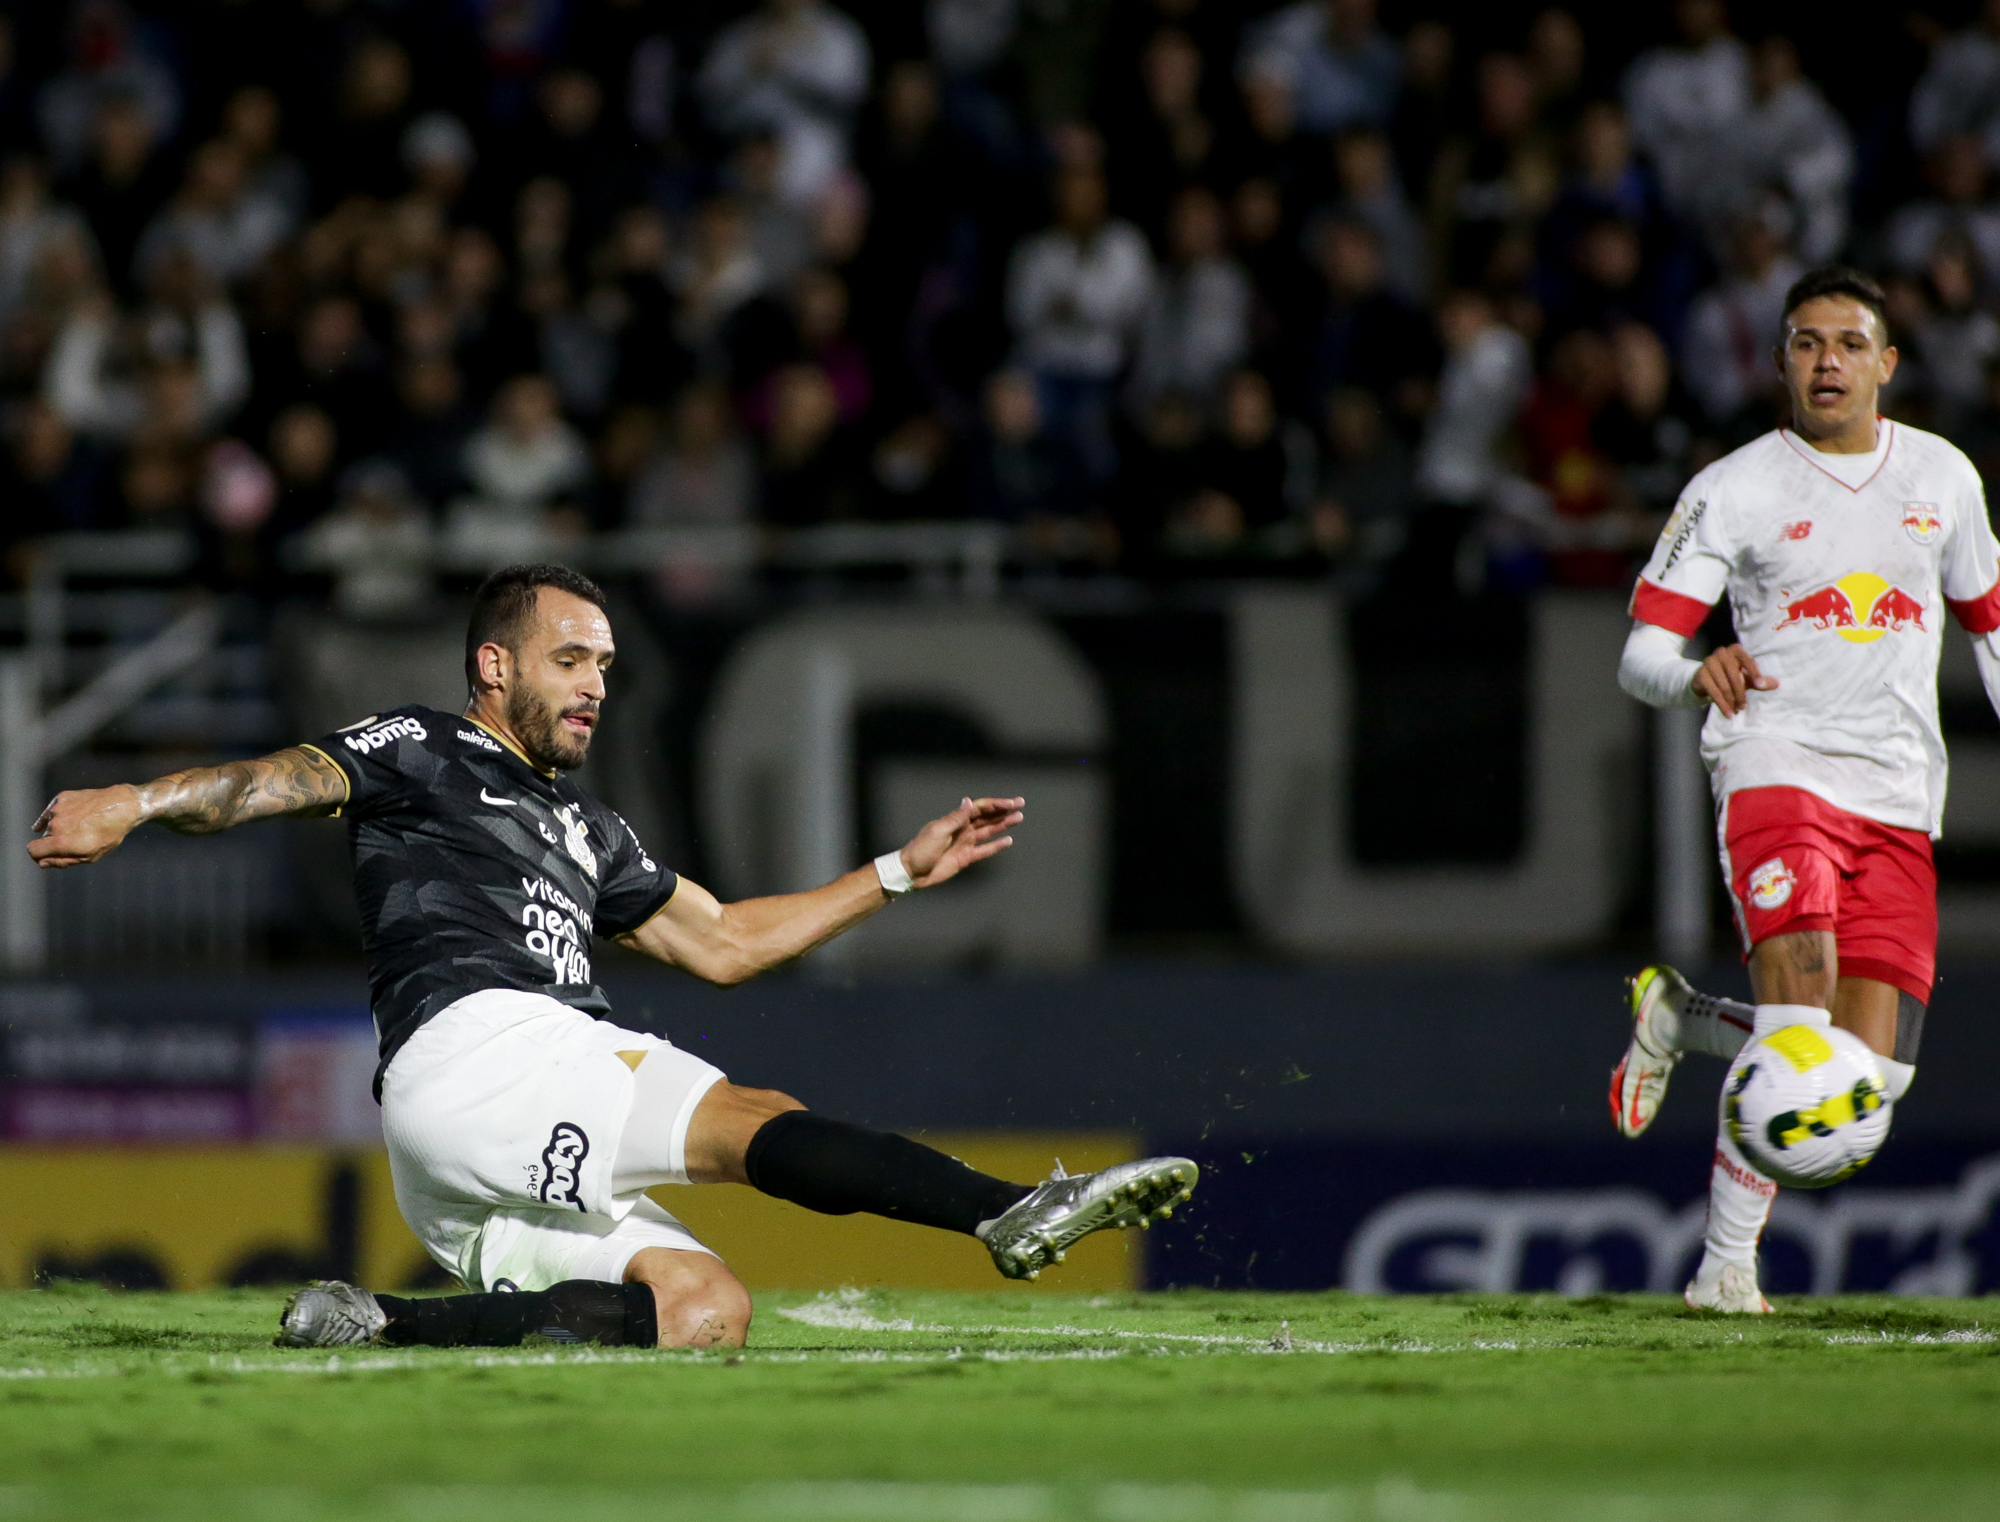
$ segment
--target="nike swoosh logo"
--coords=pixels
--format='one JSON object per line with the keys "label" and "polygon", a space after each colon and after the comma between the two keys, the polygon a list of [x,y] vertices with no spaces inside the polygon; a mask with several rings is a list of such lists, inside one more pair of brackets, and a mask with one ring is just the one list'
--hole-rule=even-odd
{"label": "nike swoosh logo", "polygon": [[512,807],[516,805],[518,801],[495,797],[487,793],[482,786],[480,794],[481,801],[491,805]]}

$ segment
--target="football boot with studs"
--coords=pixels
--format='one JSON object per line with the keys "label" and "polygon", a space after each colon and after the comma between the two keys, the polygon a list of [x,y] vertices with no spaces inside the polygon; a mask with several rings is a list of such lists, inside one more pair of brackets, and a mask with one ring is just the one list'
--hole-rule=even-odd
{"label": "football boot with studs", "polygon": [[1170,1217],[1176,1205],[1190,1198],[1198,1177],[1197,1164],[1185,1158],[1166,1157],[1121,1164],[1091,1173],[1069,1176],[1058,1158],[1052,1176],[996,1218],[981,1224],[977,1232],[1004,1277],[1034,1280],[1044,1268],[1064,1260],[1067,1249],[1082,1237],[1104,1228],[1149,1227],[1153,1221]]}
{"label": "football boot with studs", "polygon": [[1618,1130],[1627,1137],[1638,1137],[1652,1124],[1663,1100],[1673,1070],[1682,1056],[1678,1041],[1678,1012],[1696,994],[1690,984],[1673,968],[1663,965],[1646,967],[1626,984],[1632,1024],[1627,1050],[1612,1074],[1608,1101]]}
{"label": "football boot with studs", "polygon": [[387,1325],[388,1318],[371,1291],[340,1281],[315,1281],[289,1298],[282,1313],[274,1345],[286,1347],[338,1347],[372,1343]]}

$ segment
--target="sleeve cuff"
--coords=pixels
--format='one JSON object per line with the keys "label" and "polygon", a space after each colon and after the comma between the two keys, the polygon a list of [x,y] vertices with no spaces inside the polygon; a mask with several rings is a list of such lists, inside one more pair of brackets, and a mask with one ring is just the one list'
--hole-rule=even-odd
{"label": "sleeve cuff", "polygon": [[1636,620],[1664,628],[1685,638],[1692,637],[1705,622],[1713,606],[1690,596],[1658,586],[1642,577],[1637,581],[1629,606],[1630,615]]}

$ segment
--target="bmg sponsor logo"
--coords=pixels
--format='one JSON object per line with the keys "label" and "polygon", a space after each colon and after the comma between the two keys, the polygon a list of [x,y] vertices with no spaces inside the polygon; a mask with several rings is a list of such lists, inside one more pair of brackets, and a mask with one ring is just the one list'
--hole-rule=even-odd
{"label": "bmg sponsor logo", "polygon": [[571,1123],[561,1122],[555,1126],[541,1156],[543,1168],[536,1196],[545,1204],[574,1207],[581,1211],[585,1208],[580,1198],[581,1166],[589,1151],[588,1138],[581,1128]]}
{"label": "bmg sponsor logo", "polygon": [[362,754],[370,753],[404,737],[420,741],[427,739],[427,731],[415,718],[401,715],[364,732],[347,736],[343,743],[350,749]]}
{"label": "bmg sponsor logo", "polygon": [[[1677,1291],[1690,1278],[1700,1254],[1707,1210],[1705,1197],[1673,1211],[1651,1193],[1623,1186],[1594,1189],[1534,1191],[1426,1190],[1397,1197],[1367,1216],[1347,1245],[1343,1287],[1362,1293],[1548,1290],[1577,1295],[1609,1290]],[[1989,1221],[2000,1198],[2000,1155],[1969,1164],[1953,1186],[1843,1190],[1813,1199],[1781,1192],[1764,1237],[1765,1248],[1803,1259],[1812,1294],[1830,1294],[1861,1286],[1906,1295],[1963,1296],[1979,1289]]]}

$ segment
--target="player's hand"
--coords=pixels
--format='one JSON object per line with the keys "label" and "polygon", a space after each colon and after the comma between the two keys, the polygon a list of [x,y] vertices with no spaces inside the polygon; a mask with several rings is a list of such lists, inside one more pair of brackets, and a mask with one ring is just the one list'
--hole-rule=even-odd
{"label": "player's hand", "polygon": [[1006,831],[1023,820],[1023,797],[1007,799],[965,799],[956,810],[925,825],[901,851],[902,859],[915,887],[928,888],[947,881],[969,866],[999,853],[1014,843]]}
{"label": "player's hand", "polygon": [[43,868],[61,868],[93,863],[113,851],[136,826],[143,822],[138,790],[123,785],[110,788],[62,792],[47,806],[33,827],[34,838],[27,845],[28,854]]}
{"label": "player's hand", "polygon": [[1741,644],[1733,644],[1716,650],[1706,658],[1691,681],[1695,693],[1711,702],[1725,717],[1734,717],[1745,709],[1749,692],[1776,690],[1779,680],[1762,674],[1755,660]]}

